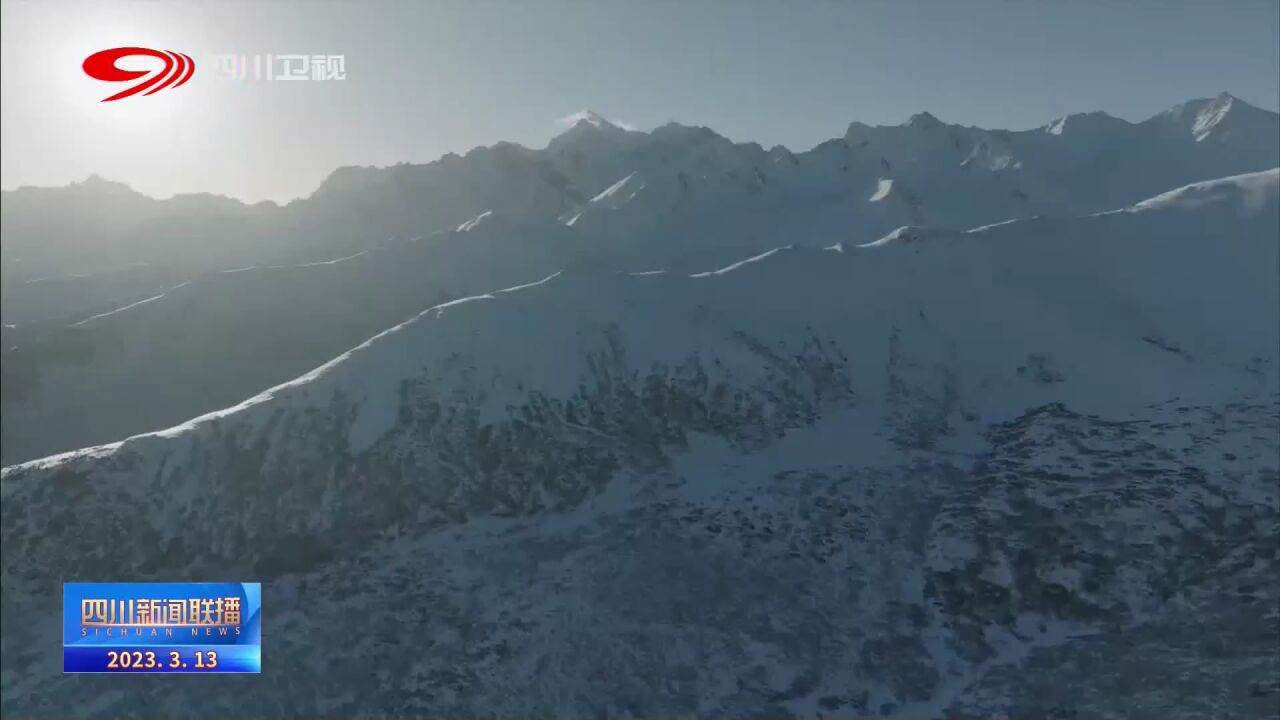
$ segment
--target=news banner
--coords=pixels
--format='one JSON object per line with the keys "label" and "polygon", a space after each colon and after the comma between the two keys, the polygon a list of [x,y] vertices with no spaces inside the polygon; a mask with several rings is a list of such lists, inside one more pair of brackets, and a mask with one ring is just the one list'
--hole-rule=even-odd
{"label": "news banner", "polygon": [[259,583],[65,583],[64,588],[64,673],[259,673],[261,669],[261,588]]}

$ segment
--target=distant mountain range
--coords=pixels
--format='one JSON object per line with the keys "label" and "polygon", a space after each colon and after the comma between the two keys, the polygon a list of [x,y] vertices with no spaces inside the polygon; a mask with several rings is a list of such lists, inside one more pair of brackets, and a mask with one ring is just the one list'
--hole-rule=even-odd
{"label": "distant mountain range", "polygon": [[820,247],[873,241],[907,224],[966,229],[1016,218],[1079,215],[1114,209],[1184,184],[1280,166],[1278,116],[1225,95],[1185,103],[1136,125],[1101,113],[1067,116],[1037,130],[1013,132],[946,125],[925,112],[894,128],[852,124],[845,135],[802,153],[731,142],[708,129],[669,124],[648,133],[626,130],[590,113],[540,151],[505,143],[422,165],[337,169],[310,198],[281,207],[268,203],[249,206],[217,196],[182,196],[160,202],[96,177],[66,188],[25,188],[3,194],[3,462],[7,464],[161,428],[233,403],[303,373],[435,302],[537,279],[574,262],[632,272],[657,269],[697,272],[784,244]]}
{"label": "distant mountain range", "polygon": [[[24,188],[3,193],[1,265],[6,286],[5,323],[74,317],[90,304],[118,299],[104,288],[101,295],[52,304],[24,284],[78,278],[76,285],[111,284],[103,277],[140,267],[189,274],[244,266],[310,262],[344,256],[389,239],[405,239],[448,230],[488,210],[527,222],[578,217],[584,231],[603,210],[623,210],[594,229],[621,244],[653,229],[678,232],[684,256],[727,245],[730,251],[780,230],[803,241],[826,242],[830,235],[874,239],[905,223],[965,228],[1009,218],[1043,214],[1071,215],[1113,209],[1186,183],[1275,167],[1279,153],[1277,116],[1224,93],[1216,98],[1192,100],[1137,124],[1097,113],[1071,115],[1034,130],[1010,132],[949,125],[924,112],[897,127],[872,127],[854,122],[843,136],[804,152],[732,142],[706,128],[667,124],[648,133],[626,130],[590,113],[540,151],[504,142],[421,165],[339,168],[309,197],[281,206],[268,202],[251,205],[214,195],[182,195],[158,201],[96,176],[64,188]],[[718,241],[694,237],[707,226],[749,237]],[[602,204],[596,196],[630,176],[630,191]],[[725,217],[751,214],[751,224]]]}
{"label": "distant mountain range", "polygon": [[[503,144],[421,166],[337,170],[311,198],[280,208],[204,200],[151,201],[105,181],[4,195],[6,274],[56,216],[64,229],[93,217],[67,209],[121,192],[141,209],[127,232],[100,215],[97,223],[121,250],[117,271],[67,266],[83,236],[43,244],[44,277],[4,283],[22,313],[5,328],[3,473],[0,477],[3,714],[116,717],[143,707],[159,716],[373,715],[606,717],[675,716],[1187,718],[1266,717],[1280,697],[1280,615],[1280,177],[1277,116],[1223,96],[1189,102],[1137,125],[1091,113],[1019,133],[949,126],[924,113],[897,127],[861,126],[804,154],[731,142],[706,129],[669,125],[641,134],[589,115],[541,151]],[[63,675],[50,645],[58,638],[61,582],[188,577],[262,581],[269,620],[261,678],[207,678],[207,698],[194,705],[162,681],[123,686]],[[172,211],[186,201],[242,220],[246,234],[204,256],[176,248],[218,234],[219,220]],[[168,251],[161,226],[193,229]],[[81,294],[38,293],[55,281]]]}

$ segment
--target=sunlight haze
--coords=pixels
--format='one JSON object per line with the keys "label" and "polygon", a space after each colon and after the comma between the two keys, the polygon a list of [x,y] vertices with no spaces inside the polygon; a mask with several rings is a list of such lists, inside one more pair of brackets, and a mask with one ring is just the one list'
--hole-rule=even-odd
{"label": "sunlight haze", "polygon": [[[423,162],[504,140],[540,147],[564,127],[558,120],[586,108],[644,131],[670,121],[709,126],[732,139],[803,150],[843,132],[850,121],[893,125],[924,109],[947,122],[1020,130],[1045,124],[1063,114],[1091,108],[1138,121],[1189,98],[1230,92],[1266,110],[1277,108],[1277,2],[1237,0],[1227,14],[1214,4],[1182,2],[1089,2],[1054,5],[1016,2],[676,3],[672,2],[446,3],[442,2],[3,2],[3,186],[62,185],[96,173],[156,196],[205,191],[252,201],[305,197],[337,166]],[[103,84],[84,76],[79,64],[93,52],[122,44],[185,51],[199,61],[194,80],[178,90],[102,104]],[[210,58],[222,54],[316,53],[345,55],[348,79],[340,82],[260,83],[220,80]]]}

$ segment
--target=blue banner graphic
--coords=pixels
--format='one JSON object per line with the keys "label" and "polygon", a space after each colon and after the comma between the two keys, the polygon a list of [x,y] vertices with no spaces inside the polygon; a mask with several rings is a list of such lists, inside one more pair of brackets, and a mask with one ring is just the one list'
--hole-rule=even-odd
{"label": "blue banner graphic", "polygon": [[259,583],[65,583],[64,588],[64,672],[105,673],[255,673],[261,672],[261,588]]}

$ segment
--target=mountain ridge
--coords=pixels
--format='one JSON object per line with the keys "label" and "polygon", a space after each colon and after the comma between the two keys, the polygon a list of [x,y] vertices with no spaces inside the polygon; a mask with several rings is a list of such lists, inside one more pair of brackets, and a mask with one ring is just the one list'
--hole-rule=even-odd
{"label": "mountain ridge", "polygon": [[[708,128],[668,124],[645,133],[582,120],[537,151],[505,142],[425,164],[336,170],[310,200],[261,211],[228,200],[195,195],[161,202],[130,194],[124,203],[93,195],[81,206],[41,200],[26,207],[6,193],[3,216],[4,403],[4,465],[164,427],[236,402],[288,380],[437,302],[536,279],[575,262],[630,272],[659,269],[692,274],[786,245],[851,247],[878,241],[903,226],[970,229],[1024,217],[1071,217],[1128,206],[1180,185],[1280,166],[1280,119],[1225,95],[1190,103],[1139,123],[1065,122],[1065,130],[990,131],[947,124],[930,115],[890,127],[851,126],[847,133],[802,153],[731,141]],[[242,351],[282,327],[293,328],[270,359]],[[481,216],[473,248],[446,239]],[[1195,140],[1196,118],[1206,112],[1218,117],[1203,141]],[[102,412],[83,412],[79,396],[87,391],[102,399]],[[195,326],[207,328],[205,339],[170,342]],[[229,271],[275,267],[272,280]],[[147,402],[137,404],[139,378],[147,378]],[[311,268],[309,283],[288,268]]]}
{"label": "mountain ridge", "polygon": [[[1043,125],[1022,130],[993,129],[989,132],[1018,133],[1049,129],[1064,120],[1075,118],[1104,118],[1115,123],[1133,126],[1152,122],[1167,116],[1176,117],[1188,108],[1198,108],[1225,100],[1232,104],[1238,103],[1249,111],[1272,115],[1278,114],[1251,104],[1223,90],[1217,96],[1189,99],[1140,121],[1131,121],[1100,110],[1072,113],[1055,119]],[[325,184],[323,179],[310,194],[282,203],[269,200],[248,201],[214,193],[195,191],[164,198],[148,195],[134,190],[125,182],[107,179],[97,173],[91,173],[84,181],[73,181],[65,185],[22,185],[0,192],[4,194],[56,190],[88,185],[103,185],[120,186],[152,200],[162,201],[181,196],[209,196],[229,199],[248,208],[257,205],[272,205],[284,207],[294,202],[310,198]],[[555,143],[556,139],[568,134],[581,123],[599,129],[600,125],[590,121],[587,116],[596,118],[607,127],[630,133],[650,135],[659,129],[644,131],[621,127],[593,110],[583,110],[582,116],[549,141],[548,145]],[[325,179],[336,173],[356,171],[381,171],[403,166],[430,165],[451,157],[464,157],[449,151],[437,159],[423,163],[399,162],[388,165],[345,165],[335,168]],[[979,126],[945,123],[928,111],[920,111],[897,125],[867,125],[858,121],[851,121],[849,125],[867,128],[882,128],[911,127],[913,117],[930,118],[930,124],[968,129],[984,129]],[[682,129],[715,131],[704,126],[686,125],[673,120],[659,127],[671,126]],[[510,144],[532,152],[538,149],[504,141],[499,141],[493,144],[476,148],[494,148]],[[780,150],[792,154],[798,153],[783,145],[775,145],[771,150]],[[807,153],[831,140],[819,141],[813,148],[797,152]]]}
{"label": "mountain ridge", "polygon": [[[1277,555],[1280,413],[1280,168],[1192,185],[1108,213],[1020,219],[930,238],[832,250],[796,244],[697,269],[639,273],[591,263],[521,286],[439,304],[238,407],[106,448],[5,468],[0,475],[3,713],[113,717],[136,707],[189,716],[407,714],[603,716],[642,715],[965,717],[1225,717],[1265,715],[1274,701]],[[65,580],[158,579],[183,574],[212,579],[255,577],[269,587],[277,640],[263,647],[266,678],[210,678],[210,700],[193,707],[161,680],[119,687],[71,682],[53,653],[30,653],[61,636],[55,605]],[[349,273],[383,254],[484,243],[508,252],[509,225],[498,212],[474,224],[303,272]],[[1127,675],[1150,677],[1158,692],[1133,693]],[[576,237],[562,221],[541,226]]]}
{"label": "mountain ridge", "polygon": [[[237,411],[269,401],[280,391],[301,386],[321,377],[385,337],[401,332],[432,316],[437,317],[464,304],[492,300],[506,294],[540,287],[559,278],[580,278],[590,284],[609,278],[636,277],[636,273],[588,268],[559,270],[539,280],[450,301],[429,307],[405,321],[380,332],[351,349],[298,377],[271,388],[236,405],[199,416],[173,427],[133,436],[121,441],[33,460],[2,468],[6,475],[29,469],[44,469],[85,454],[96,457],[119,448],[128,441],[149,437],[170,437],[193,429],[199,424],[225,417]],[[1280,207],[1280,168],[1196,183],[1169,191],[1127,207],[1076,219],[1085,221],[1123,214],[1133,215],[1194,212],[1214,207],[1231,215],[1255,217]],[[900,228],[877,241],[847,249],[835,246],[823,249],[792,246],[781,246],[723,267],[689,274],[663,274],[664,281],[675,278],[696,279],[720,276],[764,263],[772,267],[783,259],[794,258],[809,264],[807,272],[830,267],[831,260],[822,258],[832,250],[841,255],[860,250],[896,251],[900,246],[943,241],[955,243],[1001,242],[1000,237],[1019,236],[1028,225],[1044,224],[1049,218],[1029,218],[961,231],[939,228]]]}

